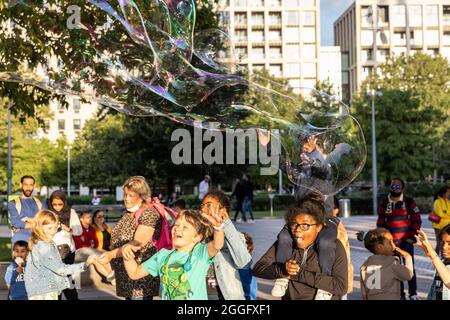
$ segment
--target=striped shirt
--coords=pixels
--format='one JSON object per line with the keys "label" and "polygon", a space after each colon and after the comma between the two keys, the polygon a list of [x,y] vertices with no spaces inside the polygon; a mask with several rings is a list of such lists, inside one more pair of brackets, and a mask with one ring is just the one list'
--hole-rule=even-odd
{"label": "striped shirt", "polygon": [[421,227],[421,223],[422,223],[419,209],[413,199],[402,194],[399,200],[395,203],[389,196],[383,199],[378,210],[377,228],[385,228],[390,231],[396,244],[398,244],[408,239],[415,240],[414,236]]}

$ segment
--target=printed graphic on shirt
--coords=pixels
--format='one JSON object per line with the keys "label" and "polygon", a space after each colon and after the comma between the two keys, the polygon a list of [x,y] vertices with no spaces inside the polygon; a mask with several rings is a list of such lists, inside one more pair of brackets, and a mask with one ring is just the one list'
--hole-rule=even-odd
{"label": "printed graphic on shirt", "polygon": [[185,270],[182,263],[177,261],[167,266],[162,266],[162,281],[164,288],[165,295],[164,299],[175,300],[185,300],[190,298],[194,294],[192,290]]}

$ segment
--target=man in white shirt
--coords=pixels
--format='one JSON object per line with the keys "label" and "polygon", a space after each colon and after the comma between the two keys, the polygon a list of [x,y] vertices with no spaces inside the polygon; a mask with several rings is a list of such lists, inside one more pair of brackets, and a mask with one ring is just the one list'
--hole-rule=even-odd
{"label": "man in white shirt", "polygon": [[205,175],[204,180],[201,181],[199,185],[199,200],[202,201],[205,195],[208,193],[209,189],[209,185],[210,177],[209,175]]}

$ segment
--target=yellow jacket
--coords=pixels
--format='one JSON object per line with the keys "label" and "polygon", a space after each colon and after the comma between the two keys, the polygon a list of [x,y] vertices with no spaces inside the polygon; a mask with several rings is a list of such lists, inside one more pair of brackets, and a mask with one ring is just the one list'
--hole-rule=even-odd
{"label": "yellow jacket", "polygon": [[[95,230],[98,241],[98,245],[97,249],[101,249],[109,251],[111,249],[109,248],[103,248],[103,232],[100,230],[96,224],[92,224],[92,226],[94,229]],[[111,228],[105,223],[104,222],[103,227],[109,234],[111,234]]]}
{"label": "yellow jacket", "polygon": [[434,213],[440,217],[442,218],[438,224],[434,223],[432,224],[433,228],[440,229],[441,229],[447,225],[450,224],[450,200],[446,198],[439,197],[435,200],[433,209]]}

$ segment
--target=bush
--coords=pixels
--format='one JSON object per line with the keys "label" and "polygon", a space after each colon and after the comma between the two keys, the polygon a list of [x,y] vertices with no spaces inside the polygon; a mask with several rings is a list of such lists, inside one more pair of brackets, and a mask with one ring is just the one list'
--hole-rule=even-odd
{"label": "bush", "polygon": [[[92,197],[93,196],[88,195],[86,196],[69,196],[68,201],[69,205],[91,205]],[[119,201],[116,201],[115,197],[111,196],[103,196],[102,198],[101,196],[101,200],[100,204],[104,205],[119,204],[123,202]]]}

